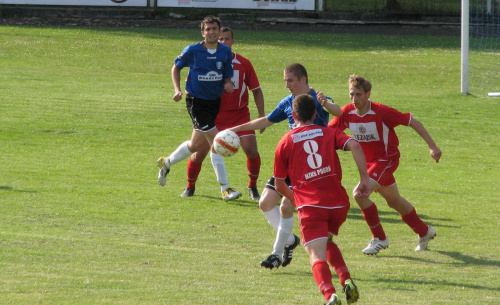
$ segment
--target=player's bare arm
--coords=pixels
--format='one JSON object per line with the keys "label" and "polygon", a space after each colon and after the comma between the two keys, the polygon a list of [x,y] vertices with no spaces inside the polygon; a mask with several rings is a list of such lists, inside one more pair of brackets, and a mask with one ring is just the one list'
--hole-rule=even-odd
{"label": "player's bare arm", "polygon": [[262,89],[260,87],[253,90],[252,91],[254,99],[257,109],[259,118],[263,117],[265,116],[264,107],[264,97]]}
{"label": "player's bare arm", "polygon": [[[253,90],[252,91],[254,99],[257,109],[258,113],[258,117],[261,118],[265,116],[264,103],[264,97],[262,89],[260,87]],[[265,130],[265,128],[261,128],[263,129],[260,129],[260,133],[263,133]]]}
{"label": "player's bare arm", "polygon": [[224,81],[224,90],[228,92],[228,93],[232,93],[234,91],[234,87],[232,82],[231,79],[232,78],[225,78]]}
{"label": "player's bare arm", "polygon": [[431,157],[438,163],[441,157],[442,153],[440,149],[439,149],[426,129],[423,125],[423,124],[414,118],[412,118],[410,123],[409,126],[413,128],[424,140],[428,145],[430,152]]}
{"label": "player's bare arm", "polygon": [[346,144],[345,151],[351,151],[353,157],[357,166],[360,176],[360,181],[353,191],[353,195],[360,197],[368,197],[371,193],[369,176],[367,172],[366,161],[363,151],[361,147],[357,141],[353,140],[349,140]]}
{"label": "player's bare arm", "polygon": [[289,200],[292,205],[295,206],[294,196],[293,195],[293,191],[289,188],[284,179],[276,178],[275,176],[275,185],[276,191]]}
{"label": "player's bare arm", "polygon": [[263,117],[261,118],[255,119],[247,123],[230,128],[228,128],[234,132],[238,132],[250,130],[261,130],[273,125],[273,123],[269,121],[267,117]]}
{"label": "player's bare arm", "polygon": [[317,94],[317,98],[321,105],[331,114],[335,116],[341,116],[342,113],[341,110],[340,106],[334,103],[329,101],[324,95],[322,92],[318,91]]}
{"label": "player's bare arm", "polygon": [[182,98],[182,91],[180,87],[180,71],[175,64],[174,64],[171,71],[171,75],[174,88],[174,93],[173,100],[176,102],[180,101]]}

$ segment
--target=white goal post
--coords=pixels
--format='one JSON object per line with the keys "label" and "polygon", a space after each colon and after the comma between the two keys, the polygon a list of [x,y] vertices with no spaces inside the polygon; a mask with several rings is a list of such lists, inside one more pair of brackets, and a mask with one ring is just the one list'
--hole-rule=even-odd
{"label": "white goal post", "polygon": [[473,94],[477,96],[481,96],[500,97],[500,0],[462,0],[461,13],[461,94]]}
{"label": "white goal post", "polygon": [[469,0],[462,0],[461,13],[461,94],[469,94]]}

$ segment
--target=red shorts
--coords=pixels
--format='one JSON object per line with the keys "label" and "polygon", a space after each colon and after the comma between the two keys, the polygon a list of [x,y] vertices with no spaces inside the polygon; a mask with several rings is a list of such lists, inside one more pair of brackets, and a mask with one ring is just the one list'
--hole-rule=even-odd
{"label": "red shorts", "polygon": [[[250,112],[248,108],[242,108],[237,110],[231,111],[226,111],[220,110],[215,121],[215,124],[218,130],[221,131],[233,127],[246,123],[250,122]],[[255,130],[246,130],[248,131],[237,132],[238,136],[255,135]]]}
{"label": "red shorts", "polygon": [[394,173],[398,167],[399,163],[399,158],[394,160],[382,161],[371,162],[367,162],[367,170],[369,177],[377,182],[381,186],[390,186],[396,183],[396,181],[394,177]]}
{"label": "red shorts", "polygon": [[310,242],[322,238],[327,238],[329,234],[338,235],[339,229],[346,219],[350,205],[348,202],[346,206],[333,209],[329,209],[309,206],[303,206],[298,209],[298,214],[303,245],[305,245]]}

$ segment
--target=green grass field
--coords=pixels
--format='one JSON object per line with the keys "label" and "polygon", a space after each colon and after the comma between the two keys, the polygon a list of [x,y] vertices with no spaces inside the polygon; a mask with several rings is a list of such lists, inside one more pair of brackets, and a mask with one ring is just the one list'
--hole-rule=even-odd
{"label": "green grass field", "polygon": [[[193,30],[0,26],[0,285],[0,304],[323,304],[323,299],[313,280],[306,252],[298,248],[291,266],[271,271],[261,268],[259,262],[271,252],[275,234],[256,205],[246,194],[247,178],[243,153],[226,160],[231,186],[246,193],[239,201],[223,203],[210,162],[204,165],[194,198],[184,199],[179,196],[185,186],[185,161],[173,168],[164,189],[157,184],[156,158],[169,153],[191,135],[191,124],[183,102],[174,103],[169,69],[184,46],[202,40],[197,27]],[[402,159],[397,175],[400,191],[416,208],[423,220],[437,229],[437,238],[429,244],[431,251],[415,252],[416,236],[377,195],[373,195],[392,246],[373,258],[361,254],[371,235],[355,202],[337,240],[361,293],[359,305],[414,304],[500,304],[499,188],[500,118],[497,99],[460,95],[460,37],[401,36],[237,31],[235,50],[252,60],[261,82],[268,112],[288,93],[281,75],[284,66],[298,61],[308,68],[310,84],[342,105],[348,103],[347,77],[354,73],[367,77],[374,84],[372,99],[411,113],[425,125],[444,154],[439,165],[434,163],[423,140],[411,128],[399,127]],[[283,123],[271,127],[257,138],[262,159],[260,186],[271,176],[274,147],[288,127]],[[350,191],[356,183],[356,170],[349,154],[341,153],[345,187]]]}

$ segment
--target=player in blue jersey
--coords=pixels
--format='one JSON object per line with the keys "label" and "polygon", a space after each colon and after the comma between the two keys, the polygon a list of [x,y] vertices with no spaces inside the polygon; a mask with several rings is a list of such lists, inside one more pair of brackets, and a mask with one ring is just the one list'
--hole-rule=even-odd
{"label": "player in blue jersey", "polygon": [[[245,124],[240,125],[229,129],[237,132],[247,130],[262,130],[276,123],[281,122],[288,119],[289,128],[292,129],[296,126],[292,113],[293,109],[292,104],[294,98],[299,95],[307,94],[313,97],[316,102],[316,118],[313,123],[322,126],[327,126],[329,118],[329,113],[335,116],[341,116],[341,110],[339,106],[333,103],[332,99],[324,96],[322,92],[317,92],[309,86],[307,71],[303,65],[296,63],[285,68],[284,73],[284,79],[287,88],[291,94],[283,99],[270,114],[265,117],[259,118]],[[274,179],[272,176],[266,184],[259,201],[259,207],[266,217],[269,223],[277,232],[276,240],[273,248],[273,253],[266,259],[261,262],[262,266],[272,269],[281,265],[286,266],[291,262],[293,250],[299,245],[300,239],[292,233],[294,220],[293,216],[294,206],[288,199],[282,197],[276,190],[274,184]],[[280,206],[278,209],[277,204],[281,200]]]}
{"label": "player in blue jersey", "polygon": [[[160,157],[157,162],[159,169],[158,182],[163,187],[166,182],[166,177],[173,165],[197,152],[207,141],[212,145],[213,140],[218,131],[215,125],[215,120],[219,111],[223,91],[232,92],[234,89],[231,80],[233,76],[232,55],[230,48],[218,42],[220,31],[220,20],[212,16],[206,16],[201,23],[201,34],[204,40],[200,42],[187,46],[175,60],[171,73],[175,93],[172,99],[176,102],[181,101],[183,94],[180,85],[180,70],[189,67],[185,90],[186,94],[186,105],[193,124],[193,129],[191,140],[183,143],[167,157]],[[218,181],[221,186],[222,198],[228,201],[242,196],[240,192],[236,192],[229,187],[225,166],[221,156],[212,151],[212,163],[216,172]]]}

